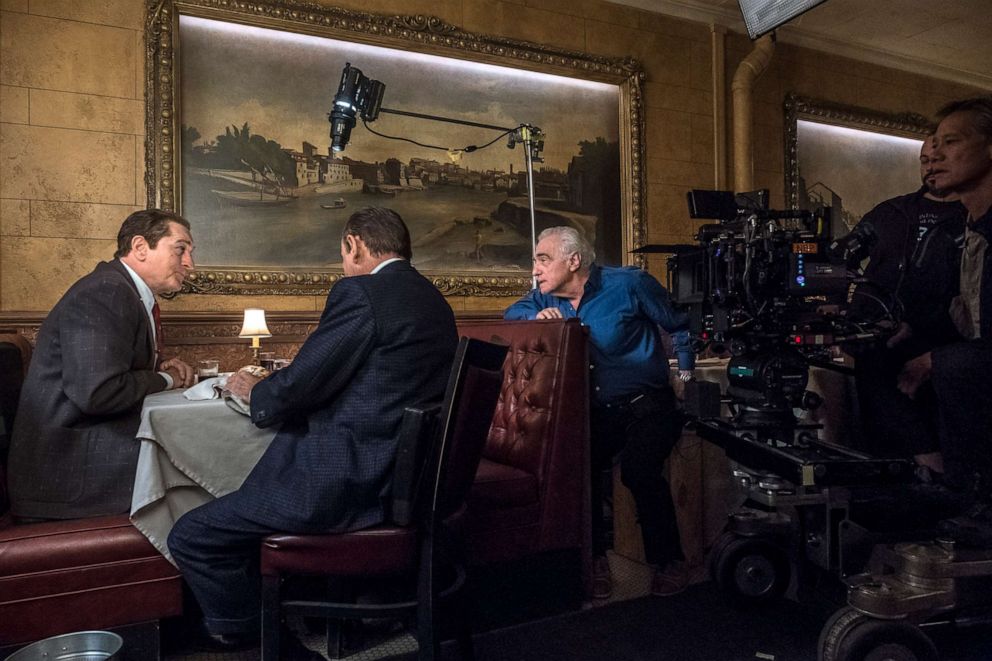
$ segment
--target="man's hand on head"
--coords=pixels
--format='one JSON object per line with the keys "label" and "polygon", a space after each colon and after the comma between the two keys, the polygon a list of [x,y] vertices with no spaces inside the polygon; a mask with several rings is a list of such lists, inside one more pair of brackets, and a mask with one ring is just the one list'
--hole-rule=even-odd
{"label": "man's hand on head", "polygon": [[194,371],[192,367],[178,358],[171,358],[161,363],[159,369],[169,374],[173,380],[173,389],[180,388],[187,388],[194,385]]}
{"label": "man's hand on head", "polygon": [[928,352],[906,362],[897,378],[897,386],[900,391],[911,398],[915,398],[917,391],[930,377],[932,369],[932,364],[931,353]]}
{"label": "man's hand on head", "polygon": [[554,307],[549,307],[544,309],[543,309],[537,313],[535,318],[540,320],[543,319],[559,319],[563,318],[562,312],[558,308]]}
{"label": "man's hand on head", "polygon": [[248,370],[242,369],[230,376],[226,382],[225,389],[246,402],[250,402],[250,394],[255,385],[264,378],[251,374]]}

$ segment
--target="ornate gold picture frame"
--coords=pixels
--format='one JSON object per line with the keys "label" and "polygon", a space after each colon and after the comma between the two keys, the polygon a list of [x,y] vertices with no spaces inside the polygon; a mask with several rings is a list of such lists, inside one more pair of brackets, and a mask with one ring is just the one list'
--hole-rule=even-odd
{"label": "ornate gold picture frame", "polygon": [[793,209],[832,206],[832,232],[834,237],[846,234],[866,212],[884,200],[916,190],[921,185],[918,156],[922,140],[934,127],[925,116],[913,113],[892,114],[790,95],[785,100],[785,183],[786,205]]}
{"label": "ornate gold picture frame", "polygon": [[[631,263],[629,251],[644,243],[642,69],[635,60],[606,58],[469,33],[433,17],[376,15],[297,2],[238,2],[234,0],[149,0],[147,28],[146,180],[148,205],[181,212],[192,221],[199,267],[186,282],[184,293],[323,295],[342,274],[338,252],[341,225],[360,206],[393,206],[411,226],[415,265],[447,295],[511,296],[529,289],[531,240],[523,148],[507,149],[506,136],[444,123],[389,116],[352,130],[351,143],[342,153],[331,153],[327,119],[345,60],[387,85],[382,105],[497,126],[532,124],[543,130],[543,163],[534,164],[535,229],[569,223],[587,234],[603,263]],[[426,152],[409,140],[447,148]],[[406,138],[408,142],[384,142],[379,133]]]}

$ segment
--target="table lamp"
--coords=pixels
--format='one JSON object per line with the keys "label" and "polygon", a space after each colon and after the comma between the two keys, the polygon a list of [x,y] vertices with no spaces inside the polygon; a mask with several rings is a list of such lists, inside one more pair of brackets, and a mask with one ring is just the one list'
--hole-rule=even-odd
{"label": "table lamp", "polygon": [[244,316],[243,325],[239,334],[239,338],[251,338],[252,342],[251,347],[253,355],[253,364],[258,365],[259,361],[260,339],[271,337],[271,333],[267,327],[265,317],[264,309],[250,308],[244,310]]}

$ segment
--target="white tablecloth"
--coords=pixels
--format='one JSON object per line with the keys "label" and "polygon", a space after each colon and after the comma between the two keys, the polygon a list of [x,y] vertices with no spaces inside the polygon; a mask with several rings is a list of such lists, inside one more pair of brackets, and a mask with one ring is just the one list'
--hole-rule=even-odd
{"label": "white tablecloth", "polygon": [[234,411],[221,400],[188,401],[179,389],[147,396],[144,401],[141,424],[137,436],[141,443],[130,514],[131,522],[172,562],[166,543],[168,534],[176,520],[188,511],[208,501],[238,489],[276,434],[274,429],[259,429],[252,424],[249,418]]}

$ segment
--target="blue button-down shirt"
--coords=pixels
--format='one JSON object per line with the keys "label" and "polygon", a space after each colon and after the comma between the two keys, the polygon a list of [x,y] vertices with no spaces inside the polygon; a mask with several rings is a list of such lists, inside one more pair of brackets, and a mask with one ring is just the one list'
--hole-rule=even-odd
{"label": "blue button-down shirt", "polygon": [[695,357],[691,347],[687,315],[672,308],[668,291],[650,274],[635,267],[600,267],[593,263],[578,309],[574,308],[568,299],[544,294],[535,289],[508,308],[504,315],[507,320],[534,319],[538,312],[546,308],[558,308],[566,319],[578,317],[589,329],[590,341],[592,400],[597,403],[609,403],[652,388],[659,388],[668,384],[668,362],[659,331],[659,326],[671,335],[680,369],[694,369]]}

